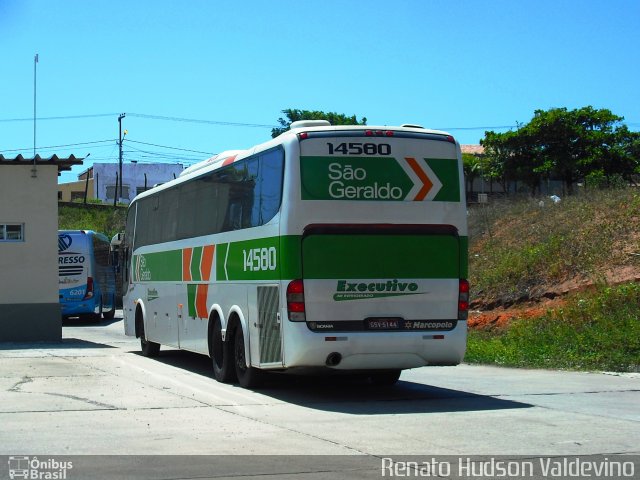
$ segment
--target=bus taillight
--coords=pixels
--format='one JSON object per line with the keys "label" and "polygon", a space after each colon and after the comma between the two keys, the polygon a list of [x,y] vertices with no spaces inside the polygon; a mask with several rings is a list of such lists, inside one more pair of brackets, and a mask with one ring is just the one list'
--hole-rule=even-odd
{"label": "bus taillight", "polygon": [[88,276],[87,281],[87,286],[85,295],[83,299],[84,300],[92,298],[94,293],[94,285],[93,278]]}
{"label": "bus taillight", "polygon": [[458,310],[458,320],[465,320],[468,318],[469,302],[469,294],[470,286],[468,280],[464,279],[460,279],[459,284]]}
{"label": "bus taillight", "polygon": [[365,136],[385,136],[389,137],[394,136],[394,132],[390,130],[382,131],[384,130],[365,130]]}
{"label": "bus taillight", "polygon": [[306,321],[304,294],[304,289],[303,280],[298,279],[290,282],[287,287],[287,301],[288,317],[290,321]]}

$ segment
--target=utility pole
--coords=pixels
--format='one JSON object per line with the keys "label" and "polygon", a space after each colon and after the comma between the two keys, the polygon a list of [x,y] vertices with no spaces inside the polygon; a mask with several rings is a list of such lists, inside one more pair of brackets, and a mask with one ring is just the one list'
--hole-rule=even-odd
{"label": "utility pole", "polygon": [[119,190],[116,191],[116,195],[117,199],[122,198],[122,192],[123,176],[122,172],[123,168],[123,151],[122,146],[123,142],[122,131],[122,120],[127,114],[123,113],[118,116],[119,128],[119,180],[120,178],[119,186]]}
{"label": "utility pole", "polygon": [[33,122],[33,126],[34,148],[33,146],[34,154],[34,162],[35,164],[36,146],[36,85],[37,65],[39,60],[39,56],[37,53],[34,58],[34,109]]}

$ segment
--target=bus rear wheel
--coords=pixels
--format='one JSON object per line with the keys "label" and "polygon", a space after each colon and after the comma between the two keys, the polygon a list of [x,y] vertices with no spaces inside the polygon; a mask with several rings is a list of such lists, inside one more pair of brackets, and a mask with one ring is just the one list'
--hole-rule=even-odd
{"label": "bus rear wheel", "polygon": [[245,348],[244,337],[242,328],[239,324],[235,330],[234,341],[234,346],[235,368],[238,381],[243,388],[255,388],[261,386],[263,382],[263,372],[253,367],[247,365],[245,353]]}
{"label": "bus rear wheel", "polygon": [[141,345],[141,349],[143,356],[148,357],[154,357],[158,355],[160,350],[160,344],[150,341],[146,339],[146,335],[144,329],[144,322],[140,314],[137,319],[139,323],[139,336]]}
{"label": "bus rear wheel", "polygon": [[102,314],[103,319],[108,320],[112,320],[115,316],[116,305],[115,300],[115,294],[112,299],[111,306],[111,310],[107,311],[108,312],[103,311]]}
{"label": "bus rear wheel", "polygon": [[224,342],[222,338],[221,327],[220,321],[216,318],[213,328],[210,339],[212,363],[213,363],[214,376],[217,381],[223,383],[228,383],[233,382],[236,378],[234,352],[232,346],[231,341]]}

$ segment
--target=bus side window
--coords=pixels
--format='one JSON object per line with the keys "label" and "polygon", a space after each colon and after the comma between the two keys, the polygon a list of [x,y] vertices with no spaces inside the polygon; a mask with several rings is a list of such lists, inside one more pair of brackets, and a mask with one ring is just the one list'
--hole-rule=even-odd
{"label": "bus side window", "polygon": [[258,206],[259,208],[259,217],[254,225],[262,225],[270,221],[276,214],[280,208],[282,193],[284,158],[284,151],[277,149],[260,156],[260,172],[258,193],[260,201]]}

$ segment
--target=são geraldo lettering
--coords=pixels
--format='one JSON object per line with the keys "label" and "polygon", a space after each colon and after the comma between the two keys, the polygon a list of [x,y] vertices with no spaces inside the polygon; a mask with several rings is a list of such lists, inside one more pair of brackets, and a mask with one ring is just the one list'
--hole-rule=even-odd
{"label": "s\u00e3o geraldo lettering", "polygon": [[328,167],[329,172],[328,177],[331,181],[329,185],[329,195],[335,199],[361,199],[374,200],[378,199],[383,200],[401,200],[404,196],[401,188],[392,186],[389,182],[382,185],[375,181],[372,185],[351,185],[345,184],[345,181],[354,182],[362,182],[366,180],[367,176],[366,170],[360,167],[354,168],[350,165],[343,165],[339,163],[331,163]]}

